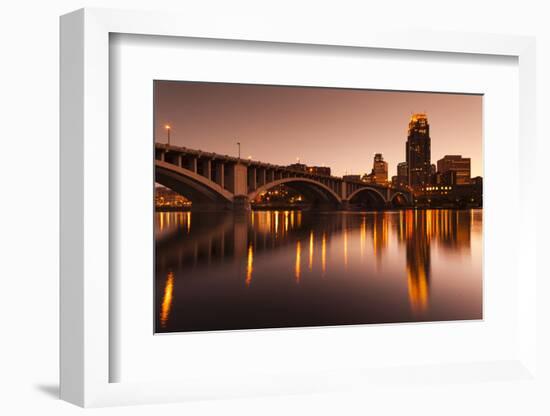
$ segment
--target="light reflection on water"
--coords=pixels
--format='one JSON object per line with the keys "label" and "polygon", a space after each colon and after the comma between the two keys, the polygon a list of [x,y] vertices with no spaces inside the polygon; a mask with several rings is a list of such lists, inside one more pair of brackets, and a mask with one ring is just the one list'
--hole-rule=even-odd
{"label": "light reflection on water", "polygon": [[256,211],[248,213],[194,213],[186,212],[156,213],[156,276],[157,332],[308,326],[420,321],[481,319],[482,306],[482,210],[407,210],[391,212],[344,212]]}

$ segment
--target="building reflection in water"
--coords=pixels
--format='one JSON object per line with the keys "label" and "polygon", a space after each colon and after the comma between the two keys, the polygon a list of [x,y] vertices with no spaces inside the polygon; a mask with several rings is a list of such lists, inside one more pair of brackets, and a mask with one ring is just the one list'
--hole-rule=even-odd
{"label": "building reflection in water", "polygon": [[360,254],[361,262],[364,258],[364,254],[366,242],[367,235],[366,220],[365,216],[362,217],[360,232]]}
{"label": "building reflection in water", "polygon": [[296,251],[295,270],[295,274],[296,282],[300,284],[301,272],[301,242],[298,240],[296,243]]}
{"label": "building reflection in water", "polygon": [[429,229],[431,229],[431,222],[427,220],[427,216],[422,215],[420,219],[418,217],[418,211],[413,212],[409,211],[406,214],[406,223],[405,227],[406,231],[406,263],[408,290],[410,305],[414,312],[422,312],[427,310],[429,297],[430,261]]}
{"label": "building reflection in water", "polygon": [[253,247],[251,243],[248,248],[247,258],[246,277],[245,282],[247,287],[250,286],[251,280],[252,280],[253,264]]}
{"label": "building reflection in water", "polygon": [[172,307],[173,300],[174,278],[174,274],[171,270],[167,275],[166,280],[160,314],[160,322],[161,328],[165,328],[168,322],[168,321]]}
{"label": "building reflection in water", "polygon": [[322,239],[322,251],[321,257],[322,267],[322,275],[323,277],[326,273],[326,233],[323,232]]}
{"label": "building reflection in water", "polygon": [[313,267],[314,244],[314,232],[312,231],[310,232],[309,247],[309,261],[308,265],[309,271],[312,271]]}
{"label": "building reflection in water", "polygon": [[[382,270],[379,277],[384,277],[389,263],[396,265],[403,259],[404,263],[402,284],[406,286],[410,310],[415,314],[421,316],[429,313],[432,258],[435,250],[457,254],[469,254],[472,229],[475,220],[480,234],[481,210],[479,215],[472,212],[451,210],[404,210],[395,212],[370,212],[354,213],[334,212],[322,214],[297,211],[258,211],[240,215],[229,213],[175,213],[165,212],[156,214],[156,258],[157,276],[163,276],[166,280],[159,313],[161,328],[165,327],[172,307],[173,297],[174,273],[167,270],[193,270],[231,264],[245,266],[245,286],[249,287],[252,281],[255,261],[256,267],[268,258],[289,249],[295,252],[292,257],[281,257],[282,261],[294,262],[288,265],[293,269],[295,282],[300,283],[305,274],[302,268],[302,241],[308,245],[307,276],[325,277],[330,266],[332,274],[339,273],[337,258],[329,259],[329,244],[335,243],[334,252],[343,253],[343,269],[353,273],[360,267],[366,270],[373,265],[363,260],[367,257],[374,257],[376,270]],[[317,263],[320,267],[320,273],[315,274]],[[316,249],[316,235],[320,246]]]}
{"label": "building reflection in water", "polygon": [[344,265],[347,270],[348,262],[348,233],[347,228],[344,228],[343,232],[343,236],[344,254]]}

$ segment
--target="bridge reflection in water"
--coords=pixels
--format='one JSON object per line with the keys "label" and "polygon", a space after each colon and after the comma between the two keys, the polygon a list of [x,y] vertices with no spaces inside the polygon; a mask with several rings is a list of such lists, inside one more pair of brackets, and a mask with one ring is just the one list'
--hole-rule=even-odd
{"label": "bridge reflection in water", "polygon": [[167,212],[156,214],[156,278],[157,332],[191,331],[421,321],[481,319],[482,306],[482,273],[481,210],[405,210],[378,212],[329,212],[267,211],[211,213]]}

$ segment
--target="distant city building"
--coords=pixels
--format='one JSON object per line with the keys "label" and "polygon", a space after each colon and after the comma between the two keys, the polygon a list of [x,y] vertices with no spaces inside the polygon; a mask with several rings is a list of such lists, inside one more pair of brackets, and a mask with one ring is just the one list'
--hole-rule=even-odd
{"label": "distant city building", "polygon": [[401,186],[405,186],[408,185],[408,166],[407,162],[402,162],[397,165],[397,185]]}
{"label": "distant city building", "polygon": [[406,159],[408,170],[408,184],[416,190],[430,183],[431,167],[431,141],[429,133],[429,125],[427,115],[423,113],[412,114],[410,119],[406,147]]}
{"label": "distant city building", "polygon": [[436,185],[432,184],[421,188],[414,192],[417,200],[417,206],[446,207],[459,207],[464,208],[468,207],[473,208],[478,207],[482,207],[483,200],[482,191],[482,181],[478,179],[477,184],[449,185],[445,184],[441,185]]}
{"label": "distant city building", "polygon": [[437,161],[437,170],[441,175],[443,183],[449,185],[455,184],[460,185],[470,184],[471,166],[471,162],[470,158],[464,158],[460,155],[447,155]]}
{"label": "distant city building", "polygon": [[331,174],[331,169],[330,167],[320,166],[308,166],[305,164],[299,163],[295,163],[287,166],[289,167],[287,168],[295,170],[306,172],[318,175],[330,176]]}
{"label": "distant city building", "polygon": [[381,153],[376,153],[374,157],[373,167],[372,172],[373,178],[373,182],[377,184],[386,184],[388,180],[388,162],[384,161],[383,157]]}
{"label": "distant city building", "polygon": [[313,174],[329,176],[331,175],[331,168],[329,167],[315,166],[311,166],[307,168],[307,170],[308,172]]}
{"label": "distant city building", "polygon": [[439,185],[444,184],[444,181],[443,176],[440,172],[436,172],[432,179],[432,184]]}
{"label": "distant city building", "polygon": [[381,153],[376,153],[374,157],[373,166],[371,173],[363,175],[361,179],[364,182],[376,184],[387,184],[388,180],[388,166],[387,162],[385,162]]}
{"label": "distant city building", "polygon": [[287,166],[289,167],[287,168],[300,171],[305,171],[307,170],[307,166],[304,164],[299,163],[295,163]]}
{"label": "distant city building", "polygon": [[449,170],[443,173],[440,172],[437,179],[439,184],[450,185],[456,185],[457,183],[457,177],[456,173],[458,172],[451,170]]}
{"label": "distant city building", "polygon": [[392,186],[395,186],[393,187],[399,186],[398,176],[397,175],[393,175],[395,176],[392,176],[391,181]]}
{"label": "distant city building", "polygon": [[479,176],[476,177],[472,178],[471,179],[471,183],[476,186],[481,187],[482,187],[483,183],[483,178]]}

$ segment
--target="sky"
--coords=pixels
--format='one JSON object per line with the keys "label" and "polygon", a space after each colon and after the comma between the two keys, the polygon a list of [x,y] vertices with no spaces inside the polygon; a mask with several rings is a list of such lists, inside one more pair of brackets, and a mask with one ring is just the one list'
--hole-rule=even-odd
{"label": "sky", "polygon": [[471,158],[471,176],[483,176],[482,141],[482,95],[472,95],[383,91],[352,89],[167,81],[155,81],[155,141],[167,142],[165,124],[171,125],[171,144],[237,157],[237,142],[241,142],[241,157],[279,165],[288,165],[299,161],[310,166],[330,166],[334,176],[369,173],[372,168],[374,153],[381,153],[388,163],[389,177],[396,175],[396,165],[405,160],[405,147],[409,120],[412,113],[427,112],[431,139],[431,160],[433,164],[446,155],[460,155]]}

